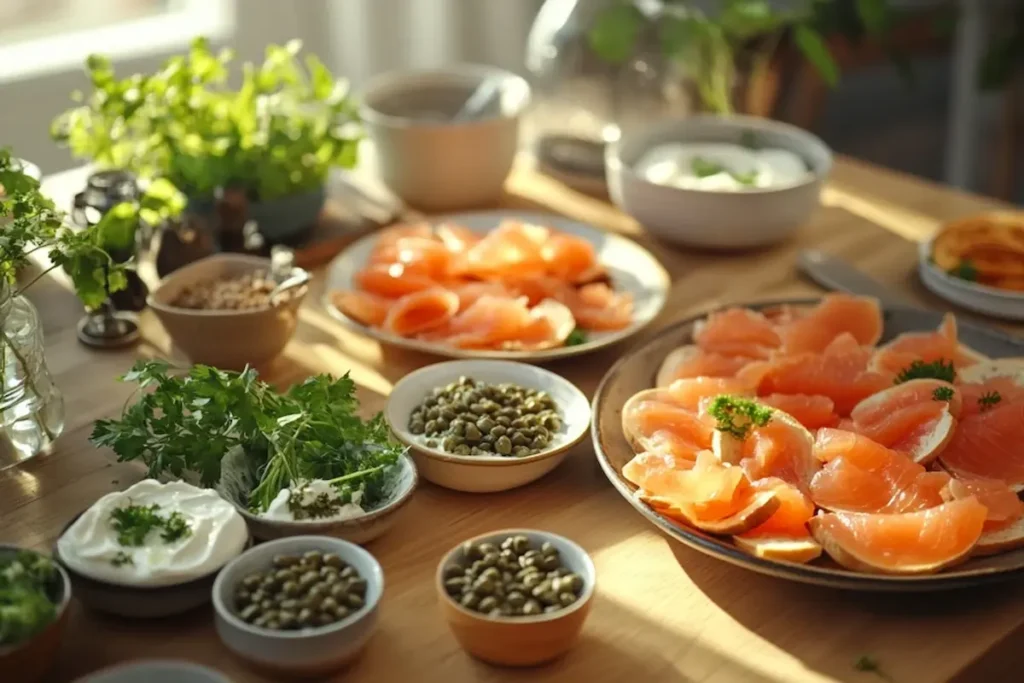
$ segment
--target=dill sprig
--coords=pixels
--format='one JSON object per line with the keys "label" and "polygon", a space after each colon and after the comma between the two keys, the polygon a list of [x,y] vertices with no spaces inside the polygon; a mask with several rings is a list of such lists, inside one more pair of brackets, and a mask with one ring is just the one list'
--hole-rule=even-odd
{"label": "dill sprig", "polygon": [[982,395],[977,402],[981,412],[989,410],[996,406],[1003,399],[998,391],[989,391]]}
{"label": "dill sprig", "polygon": [[858,671],[872,673],[888,683],[894,683],[894,679],[881,669],[881,667],[877,660],[869,655],[863,655],[854,662],[854,669]]}
{"label": "dill sprig", "polygon": [[955,381],[956,375],[953,362],[941,358],[932,362],[925,362],[917,359],[898,373],[894,383],[899,384],[916,379],[937,379],[951,383]]}
{"label": "dill sprig", "polygon": [[565,346],[574,346],[586,343],[587,339],[586,333],[581,328],[577,327],[569,334],[564,343]]}
{"label": "dill sprig", "polygon": [[979,272],[971,260],[966,259],[959,262],[957,266],[949,270],[948,274],[967,281],[977,281]]}
{"label": "dill sprig", "polygon": [[713,400],[707,412],[716,420],[716,429],[729,434],[739,439],[745,439],[752,427],[762,427],[768,424],[772,417],[772,408],[759,404],[752,400],[728,395],[720,395]]}
{"label": "dill sprig", "polygon": [[951,387],[938,387],[932,392],[933,399],[937,401],[944,401],[948,402],[952,400],[954,396],[954,389]]}
{"label": "dill sprig", "polygon": [[115,567],[119,568],[126,565],[134,565],[133,557],[124,551],[118,551],[112,559],[111,564]]}

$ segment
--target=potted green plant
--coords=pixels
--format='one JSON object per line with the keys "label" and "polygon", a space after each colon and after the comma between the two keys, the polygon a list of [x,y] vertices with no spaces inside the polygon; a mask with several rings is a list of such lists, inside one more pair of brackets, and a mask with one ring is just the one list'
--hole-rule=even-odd
{"label": "potted green plant", "polygon": [[262,65],[243,64],[238,87],[229,85],[233,51],[214,52],[205,38],[196,38],[187,54],[169,58],[156,72],[118,78],[109,59],[91,55],[86,64],[93,92],[74,96],[82,103],[59,116],[51,126],[51,136],[78,156],[103,167],[129,169],[141,178],[164,178],[186,194],[190,213],[212,215],[218,195],[232,189],[247,199],[246,218],[255,221],[264,237],[273,242],[296,241],[312,226],[325,201],[324,185],[331,167],[354,167],[361,134],[357,110],[344,82],[338,82],[320,60],[311,54],[299,61],[300,41],[268,46]]}
{"label": "potted green plant", "polygon": [[[22,294],[50,270],[64,268],[79,298],[88,309],[97,309],[107,300],[109,293],[124,288],[126,264],[114,262],[107,251],[131,243],[138,220],[130,221],[124,219],[131,207],[119,209],[115,216],[82,230],[72,229],[64,215],[40,191],[40,183],[8,149],[0,149],[0,296],[0,375],[5,379],[0,391],[0,468],[25,460],[44,450],[63,430],[63,400],[46,366],[43,350],[42,333],[36,309]],[[50,265],[23,284],[18,285],[18,274],[29,265],[33,252],[46,252]],[[135,212],[144,210],[140,203]]]}

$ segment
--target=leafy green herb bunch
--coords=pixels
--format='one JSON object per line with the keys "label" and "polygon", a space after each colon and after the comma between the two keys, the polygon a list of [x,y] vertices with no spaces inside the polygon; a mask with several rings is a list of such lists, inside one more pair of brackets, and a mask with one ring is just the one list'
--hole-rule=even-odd
{"label": "leafy green herb bunch", "polygon": [[52,138],[68,147],[75,156],[92,160],[97,166],[128,169],[143,178],[164,178],[190,197],[207,197],[223,186],[242,188],[256,201],[310,192],[323,185],[331,166],[354,167],[361,133],[357,108],[344,83],[337,81],[323,63],[312,54],[299,61],[300,41],[268,46],[262,65],[243,64],[239,88],[229,84],[234,53],[226,49],[214,52],[205,38],[195,38],[187,55],[171,56],[155,73],[118,77],[108,57],[90,56],[85,66],[92,85],[92,93],[72,96],[82,103],[59,116],[51,127]]}

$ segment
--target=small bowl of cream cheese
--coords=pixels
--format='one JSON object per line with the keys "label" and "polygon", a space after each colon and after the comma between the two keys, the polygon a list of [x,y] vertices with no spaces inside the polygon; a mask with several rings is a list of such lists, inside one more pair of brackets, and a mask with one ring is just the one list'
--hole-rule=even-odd
{"label": "small bowl of cream cheese", "polygon": [[162,617],[187,611],[208,602],[213,582],[219,570],[244,551],[250,540],[246,522],[233,505],[211,489],[200,488],[181,481],[163,483],[147,478],[124,490],[103,496],[71,522],[57,540],[54,556],[69,574],[77,597],[87,606],[102,611],[128,617]]}
{"label": "small bowl of cream cheese", "polygon": [[832,166],[832,153],[820,139],[792,125],[754,117],[734,116],[727,117],[697,116],[627,133],[606,148],[606,169],[610,194],[614,202],[656,236],[680,245],[722,249],[749,248],[771,245],[785,239],[806,222],[818,203],[821,187]]}

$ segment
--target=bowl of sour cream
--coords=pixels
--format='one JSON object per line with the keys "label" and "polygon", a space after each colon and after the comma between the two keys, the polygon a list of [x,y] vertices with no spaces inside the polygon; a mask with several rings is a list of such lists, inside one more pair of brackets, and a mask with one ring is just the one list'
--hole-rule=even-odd
{"label": "bowl of sour cream", "polygon": [[832,152],[819,138],[797,127],[766,119],[742,116],[696,116],[626,133],[607,147],[605,160],[610,196],[616,205],[661,239],[681,245],[720,249],[752,248],[774,244],[790,236],[806,222],[818,204],[821,187],[832,167]]}
{"label": "bowl of sour cream", "polygon": [[215,577],[225,565],[243,552],[250,540],[246,522],[233,505],[211,489],[203,489],[181,481],[165,483],[146,478],[123,491],[106,494],[73,520],[57,540],[54,557],[69,574],[76,595],[87,607],[124,617],[147,618],[163,617],[188,611],[208,602]]}

